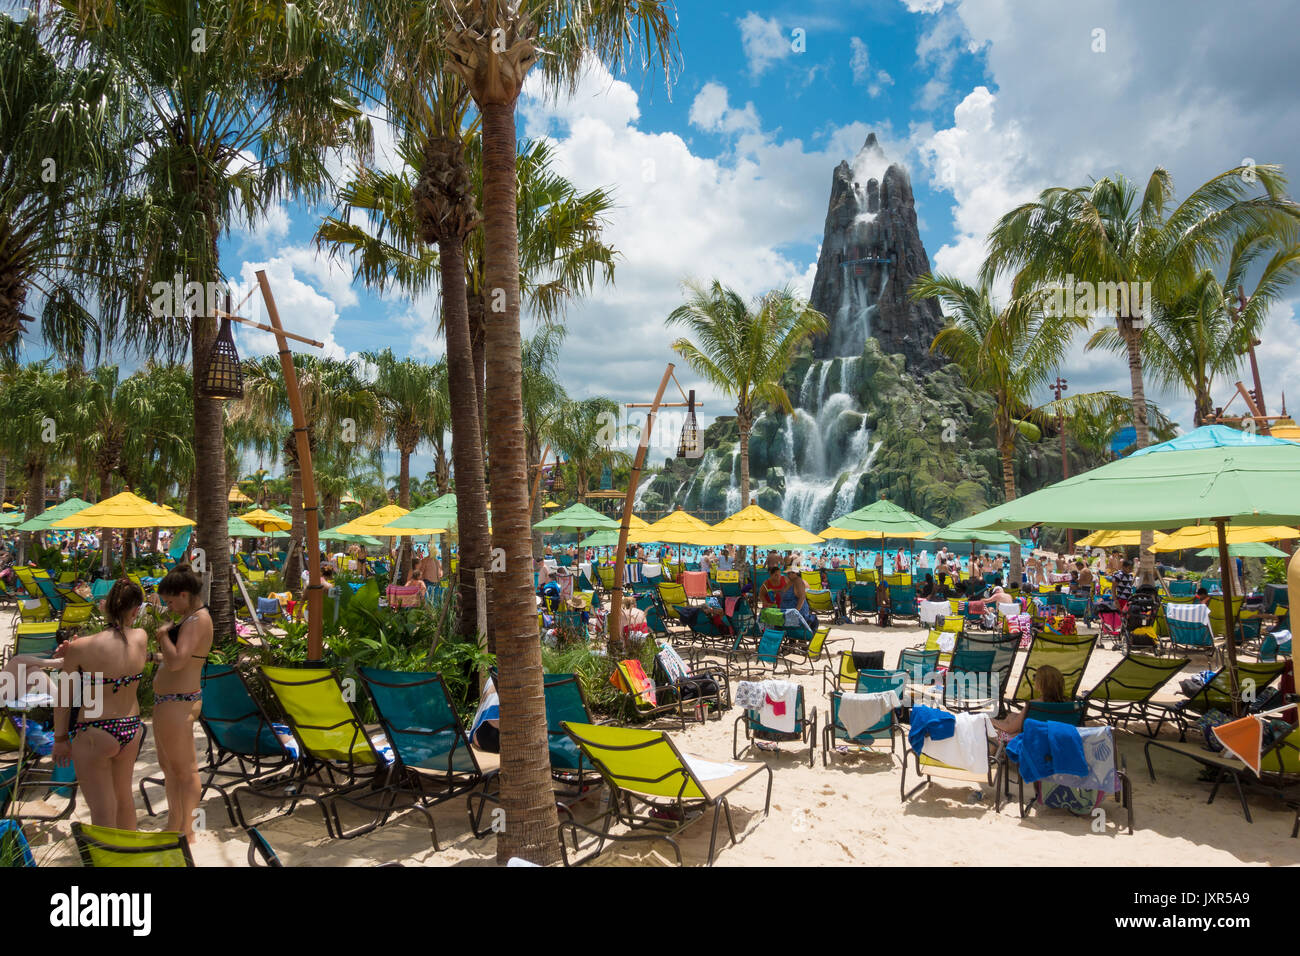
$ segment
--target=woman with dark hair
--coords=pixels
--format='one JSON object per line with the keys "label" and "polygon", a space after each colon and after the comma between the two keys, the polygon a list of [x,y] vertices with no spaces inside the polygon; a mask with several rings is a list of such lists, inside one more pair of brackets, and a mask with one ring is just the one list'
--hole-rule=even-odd
{"label": "woman with dark hair", "polygon": [[193,835],[193,816],[201,795],[193,731],[193,725],[201,709],[202,691],[201,687],[202,669],[213,642],[213,623],[206,606],[201,603],[202,579],[183,563],[170,570],[157,587],[159,598],[180,621],[155,632],[159,652],[154,658],[160,665],[154,677],[155,704],[153,724],[159,763],[164,775],[169,814],[167,829],[181,832],[189,840]]}
{"label": "woman with dark hair", "polygon": [[63,767],[71,757],[81,792],[90,811],[92,824],[130,830],[137,829],[132,792],[132,771],[142,737],[137,691],[148,656],[148,635],[134,625],[145,599],[140,587],[124,577],[116,581],[105,600],[103,609],[109,629],[68,641],[59,647],[63,673],[81,675],[81,708],[77,722],[70,727],[72,701],[60,700],[54,712],[54,762]]}

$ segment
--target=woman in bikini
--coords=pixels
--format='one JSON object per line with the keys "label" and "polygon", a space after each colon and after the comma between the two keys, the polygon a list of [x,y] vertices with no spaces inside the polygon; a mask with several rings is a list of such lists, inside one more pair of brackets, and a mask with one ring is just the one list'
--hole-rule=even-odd
{"label": "woman in bikini", "polygon": [[70,726],[71,706],[57,707],[54,713],[55,740],[53,755],[56,764],[65,767],[70,757],[93,824],[135,831],[136,817],[132,792],[132,771],[142,737],[137,691],[148,656],[148,637],[144,629],[133,627],[145,599],[140,588],[125,577],[114,584],[103,604],[109,629],[63,643],[55,655],[63,657],[62,672],[81,675],[82,687],[81,708],[77,722]]}
{"label": "woman in bikini", "polygon": [[202,580],[188,565],[177,565],[158,584],[158,597],[180,621],[154,633],[160,652],[154,658],[160,665],[154,677],[155,703],[153,725],[159,762],[164,775],[169,812],[167,829],[181,832],[189,840],[193,835],[193,816],[201,797],[201,786],[198,774],[193,725],[201,710],[202,688],[202,668],[213,643],[213,624],[206,606],[201,604]]}

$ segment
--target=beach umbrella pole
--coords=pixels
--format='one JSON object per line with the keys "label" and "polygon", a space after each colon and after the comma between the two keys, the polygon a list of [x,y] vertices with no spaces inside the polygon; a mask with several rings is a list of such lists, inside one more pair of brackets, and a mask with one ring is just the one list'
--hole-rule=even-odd
{"label": "beach umbrella pole", "polygon": [[[267,309],[270,323],[276,339],[290,405],[298,454],[298,463],[302,479],[307,534],[305,555],[309,572],[309,584],[307,590],[308,628],[308,663],[319,663],[323,655],[323,597],[321,580],[318,515],[314,474],[306,421],[295,368],[265,271],[259,269],[256,274]],[[291,587],[290,582],[285,581],[285,587]]]}
{"label": "beach umbrella pole", "polygon": [[648,412],[645,426],[642,430],[624,501],[619,534],[618,548],[615,555],[615,564],[611,594],[611,605],[608,617],[607,635],[610,642],[621,637],[621,615],[627,542],[637,486],[647,452],[655,415],[660,405],[668,383],[672,377],[674,365],[669,363]]}

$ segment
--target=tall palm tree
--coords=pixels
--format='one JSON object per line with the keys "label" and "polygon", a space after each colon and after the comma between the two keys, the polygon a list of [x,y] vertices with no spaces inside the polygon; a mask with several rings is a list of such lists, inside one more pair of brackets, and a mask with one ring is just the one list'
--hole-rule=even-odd
{"label": "tall palm tree", "polygon": [[559,453],[567,458],[573,469],[577,499],[587,496],[592,475],[599,475],[605,467],[614,468],[627,466],[631,462],[627,453],[613,448],[603,440],[610,418],[618,414],[619,406],[609,398],[592,397],[564,403],[551,427],[551,434]]}
{"label": "tall palm tree", "polygon": [[[1017,495],[1015,475],[1015,443],[1018,433],[1033,437],[1038,430],[1028,419],[1035,416],[1035,394],[1043,391],[1064,360],[1074,334],[1087,328],[1088,320],[1081,316],[1044,314],[1042,292],[1034,291],[1013,301],[1000,311],[993,302],[988,281],[974,288],[953,277],[928,274],[917,278],[909,293],[916,300],[936,298],[942,303],[949,322],[936,336],[930,348],[960,366],[969,387],[989,394],[994,400],[995,439],[1001,460],[1004,499],[1011,502]],[[1074,407],[1113,405],[1118,396],[1111,393],[1086,393],[1061,402]],[[1020,544],[1011,545],[1010,581],[1019,582],[1021,574]]]}
{"label": "tall palm tree", "polygon": [[[361,378],[356,362],[295,354],[293,358],[308,432],[309,448],[314,452],[321,441],[334,447],[351,443],[374,446],[380,442],[378,401],[374,392]],[[299,465],[297,443],[290,418],[290,407],[279,356],[265,356],[244,362],[244,398],[229,407],[233,420],[249,419],[265,428],[278,429],[281,440],[280,454],[291,480],[290,502],[293,541],[305,542],[306,530],[303,489],[305,480]],[[297,549],[291,547],[285,569],[285,587],[291,587],[297,580],[301,566]]]}
{"label": "tall palm tree", "polygon": [[201,375],[217,333],[217,320],[206,301],[199,309],[171,307],[186,321],[165,324],[149,313],[154,282],[221,283],[218,238],[238,221],[254,222],[274,203],[290,195],[310,203],[321,199],[331,179],[328,161],[335,154],[367,153],[371,130],[348,85],[347,4],[327,0],[39,0],[38,10],[49,11],[54,43],[68,60],[102,66],[128,86],[147,119],[127,158],[131,174],[115,248],[104,256],[105,263],[124,256],[137,265],[134,281],[104,311],[126,327],[146,327],[145,337],[187,338],[195,375],[194,430],[197,542],[211,557],[210,606],[218,641],[233,637],[227,530],[228,508],[222,402],[200,393]]}
{"label": "tall palm tree", "polygon": [[[1237,374],[1248,350],[1263,326],[1270,308],[1300,272],[1300,244],[1280,243],[1269,229],[1249,229],[1234,242],[1222,283],[1211,268],[1199,271],[1186,288],[1175,293],[1168,301],[1157,301],[1151,321],[1141,332],[1141,347],[1144,364],[1150,369],[1159,388],[1185,391],[1193,397],[1193,425],[1206,424],[1215,409],[1211,388],[1215,379]],[[1088,345],[1114,351],[1125,350],[1126,343],[1115,328],[1099,328]],[[1238,292],[1244,285],[1246,275],[1263,256],[1265,260],[1243,309],[1239,309]]]}
{"label": "tall palm tree", "polygon": [[0,165],[0,352],[13,357],[23,325],[34,318],[26,311],[34,294],[42,306],[38,325],[46,344],[62,355],[78,358],[88,344],[100,345],[100,327],[84,302],[97,291],[95,271],[87,269],[78,248],[96,232],[94,222],[110,206],[120,185],[134,111],[125,90],[113,73],[92,64],[63,65],[43,46],[33,18],[20,22],[0,15]]}
{"label": "tall palm tree", "polygon": [[760,404],[771,404],[792,415],[793,409],[781,381],[789,368],[800,345],[828,330],[827,318],[796,297],[790,289],[773,290],[758,298],[752,311],[740,294],[715,280],[707,287],[694,281],[684,283],[687,301],[668,316],[667,324],[685,326],[694,338],[679,338],[671,344],[693,370],[720,391],[734,399],[740,438],[740,488],[742,505],[749,503],[749,435]]}
{"label": "tall palm tree", "polygon": [[[1149,445],[1149,420],[1142,367],[1141,342],[1144,319],[1158,301],[1167,304],[1190,285],[1197,271],[1221,259],[1244,232],[1263,229],[1283,238],[1294,234],[1300,218],[1300,207],[1285,197],[1285,178],[1278,166],[1262,165],[1228,170],[1205,182],[1175,206],[1173,179],[1164,168],[1155,168],[1140,195],[1136,184],[1118,173],[1082,188],[1049,188],[1036,201],[1019,206],[1001,218],[988,237],[989,252],[980,276],[987,281],[1014,270],[1013,296],[1046,283],[1088,282],[1094,298],[1107,297],[1127,353],[1132,393],[1133,419],[1139,449]],[[1150,532],[1142,532],[1140,573],[1145,581],[1155,577]],[[1141,289],[1148,282],[1153,302],[1138,302],[1120,290]],[[1257,196],[1255,181],[1264,192]]]}
{"label": "tall palm tree", "polygon": [[517,856],[545,864],[557,860],[557,819],[545,747],[545,720],[541,659],[533,591],[526,452],[522,412],[521,375],[519,218],[517,204],[515,107],[526,76],[538,62],[549,80],[574,84],[588,55],[617,68],[637,39],[667,67],[671,56],[672,28],[668,4],[659,0],[618,0],[597,4],[544,0],[445,0],[450,22],[443,43],[450,69],[463,78],[478,108],[482,122],[484,239],[483,298],[487,318],[485,336],[485,407],[493,410],[488,431],[489,477],[493,499],[493,544],[504,557],[504,570],[492,575],[494,621],[500,680],[502,800],[509,826],[497,839],[498,860]]}

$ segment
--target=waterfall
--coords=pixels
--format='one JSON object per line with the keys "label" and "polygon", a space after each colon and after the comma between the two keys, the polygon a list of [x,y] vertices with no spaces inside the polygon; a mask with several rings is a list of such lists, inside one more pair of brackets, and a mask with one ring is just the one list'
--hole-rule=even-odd
{"label": "waterfall", "polygon": [[809,407],[812,396],[809,393],[809,387],[812,380],[815,368],[819,363],[815,361],[809,365],[800,388],[798,404],[804,407]]}
{"label": "waterfall", "polygon": [[653,474],[643,475],[634,496],[634,509],[639,510],[642,506],[644,493],[658,476]]}

